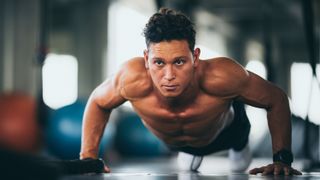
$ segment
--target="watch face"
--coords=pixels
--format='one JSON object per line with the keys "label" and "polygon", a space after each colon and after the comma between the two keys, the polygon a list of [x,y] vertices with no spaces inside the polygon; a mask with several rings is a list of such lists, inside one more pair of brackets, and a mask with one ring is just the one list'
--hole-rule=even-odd
{"label": "watch face", "polygon": [[285,151],[285,153],[284,151],[282,155],[281,155],[283,159],[284,160],[291,163],[293,159],[291,152]]}

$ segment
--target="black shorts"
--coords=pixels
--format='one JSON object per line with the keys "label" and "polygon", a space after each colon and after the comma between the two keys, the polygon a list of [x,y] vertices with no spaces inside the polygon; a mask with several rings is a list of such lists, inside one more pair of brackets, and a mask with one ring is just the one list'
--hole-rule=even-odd
{"label": "black shorts", "polygon": [[217,137],[213,142],[206,146],[197,148],[193,147],[168,147],[172,150],[185,152],[190,154],[202,156],[225,150],[232,148],[237,151],[241,150],[245,147],[248,142],[251,125],[245,111],[244,105],[243,103],[238,101],[234,101],[232,105],[234,109],[235,114],[233,122],[227,127],[221,131],[219,135]]}

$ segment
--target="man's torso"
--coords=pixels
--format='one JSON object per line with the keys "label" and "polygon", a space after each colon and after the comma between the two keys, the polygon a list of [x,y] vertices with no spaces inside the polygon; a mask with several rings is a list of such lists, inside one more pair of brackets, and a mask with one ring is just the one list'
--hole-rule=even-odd
{"label": "man's torso", "polygon": [[200,147],[209,144],[225,124],[226,123],[223,118],[225,113],[229,113],[230,105],[230,101],[212,97],[202,93],[197,96],[193,103],[189,104],[184,107],[175,109],[162,106],[158,101],[156,97],[152,95],[137,101],[133,101],[132,104],[135,110],[141,118],[146,127],[166,143],[172,146],[187,146]]}
{"label": "man's torso", "polygon": [[[128,98],[135,110],[141,118],[145,126],[157,136],[169,145],[179,147],[183,146],[200,147],[207,145],[212,142],[219,132],[233,120],[231,108],[231,104],[234,97],[232,96],[220,94],[208,94],[202,87],[197,91],[192,101],[189,103],[175,107],[169,107],[160,102],[157,96],[154,88],[150,88],[144,96],[136,98]],[[143,87],[145,83],[138,83],[140,86],[132,86],[138,88],[134,91],[145,91]],[[139,75],[139,82],[142,82],[147,76],[146,77]],[[133,90],[133,89],[127,87],[126,92]],[[232,119],[226,119],[226,117],[232,117]]]}

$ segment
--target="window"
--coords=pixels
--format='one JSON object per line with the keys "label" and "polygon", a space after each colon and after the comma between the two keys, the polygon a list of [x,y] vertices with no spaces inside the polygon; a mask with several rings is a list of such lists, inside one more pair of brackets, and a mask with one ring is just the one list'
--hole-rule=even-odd
{"label": "window", "polygon": [[[125,1],[128,3],[120,2],[115,2],[110,5],[108,19],[109,24],[108,35],[108,56],[106,72],[106,77],[110,77],[116,73],[124,62],[134,57],[143,56],[143,51],[146,47],[145,40],[142,34],[144,27],[152,13],[145,12],[136,10],[130,6],[130,2],[132,7],[134,2],[139,3],[143,3],[143,6],[152,6],[145,1],[136,2],[136,1]],[[132,106],[128,101],[123,105],[130,107]]]}
{"label": "window", "polygon": [[200,59],[205,60],[205,59],[209,59],[223,56],[223,55],[217,52],[206,46],[199,44],[194,46],[200,48],[201,52],[200,53]]}
{"label": "window", "polygon": [[107,77],[116,73],[124,62],[134,57],[143,56],[143,51],[146,47],[145,41],[142,33],[146,23],[147,23],[148,19],[151,14],[144,14],[126,6],[121,3],[114,2],[110,7],[109,12],[109,25],[108,48]]}
{"label": "window", "polygon": [[315,123],[320,124],[320,112],[318,109],[320,106],[320,91],[319,87],[320,73],[319,63],[316,68],[317,74],[317,79],[312,76],[312,69],[309,63],[293,63],[291,67],[291,92],[292,102],[291,107],[294,114],[305,119],[308,114],[310,121]]}
{"label": "window", "polygon": [[46,105],[54,109],[56,109],[72,103],[76,101],[78,93],[78,63],[77,59],[73,56],[69,55],[48,54],[42,69],[43,93],[43,99]]}

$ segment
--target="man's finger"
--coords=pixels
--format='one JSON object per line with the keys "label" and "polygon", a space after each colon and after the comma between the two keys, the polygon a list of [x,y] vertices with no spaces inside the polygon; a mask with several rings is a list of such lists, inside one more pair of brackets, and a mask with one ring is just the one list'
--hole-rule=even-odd
{"label": "man's finger", "polygon": [[255,168],[250,170],[249,173],[252,174],[262,173],[263,172],[263,168],[265,167],[261,167],[259,168]]}
{"label": "man's finger", "polygon": [[279,175],[281,173],[282,169],[281,167],[277,166],[275,166],[274,169],[274,175]]}
{"label": "man's finger", "polygon": [[292,169],[292,174],[295,175],[301,175],[303,174],[299,171],[295,169]]}
{"label": "man's finger", "polygon": [[110,173],[111,171],[109,167],[105,166],[104,167],[104,172],[106,173]]}
{"label": "man's finger", "polygon": [[255,169],[251,169],[249,172],[249,174],[257,174],[258,172],[258,168],[253,168]]}
{"label": "man's finger", "polygon": [[274,166],[272,165],[268,165],[265,169],[264,167],[264,172],[263,170],[262,175],[268,175],[272,173],[274,169]]}
{"label": "man's finger", "polygon": [[290,172],[290,168],[288,167],[284,167],[284,174],[287,176],[289,176],[291,171]]}

